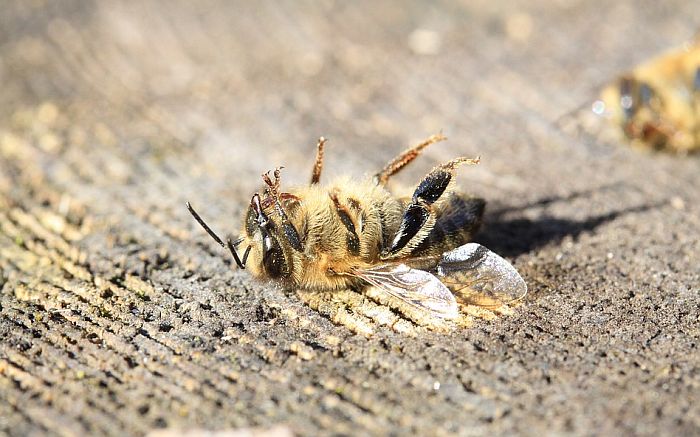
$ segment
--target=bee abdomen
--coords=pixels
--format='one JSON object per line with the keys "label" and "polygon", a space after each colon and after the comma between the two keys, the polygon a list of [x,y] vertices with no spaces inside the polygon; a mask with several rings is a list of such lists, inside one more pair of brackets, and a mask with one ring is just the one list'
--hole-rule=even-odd
{"label": "bee abdomen", "polygon": [[443,252],[465,244],[470,241],[480,226],[482,217],[485,207],[485,200],[478,198],[471,198],[458,195],[454,195],[438,214],[434,227],[425,239],[413,250],[412,254],[419,255],[439,254]]}

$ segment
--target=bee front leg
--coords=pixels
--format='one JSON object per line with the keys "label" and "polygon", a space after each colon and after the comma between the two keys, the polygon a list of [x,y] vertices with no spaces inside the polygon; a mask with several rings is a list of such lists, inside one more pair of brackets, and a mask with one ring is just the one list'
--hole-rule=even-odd
{"label": "bee front leg", "polygon": [[419,184],[414,192],[410,203],[405,209],[399,229],[395,235],[390,248],[384,250],[380,256],[384,260],[401,258],[406,256],[426,238],[434,227],[436,220],[436,210],[435,205],[445,193],[450,192],[449,188],[453,181],[455,168],[463,164],[477,164],[480,159],[458,158],[433,169]]}

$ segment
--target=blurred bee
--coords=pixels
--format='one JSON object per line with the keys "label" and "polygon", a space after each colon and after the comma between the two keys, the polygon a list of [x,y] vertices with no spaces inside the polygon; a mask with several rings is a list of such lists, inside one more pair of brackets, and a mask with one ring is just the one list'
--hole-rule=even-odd
{"label": "blurred bee", "polygon": [[681,50],[663,55],[637,67],[630,73],[623,76],[603,90],[600,100],[594,103],[593,111],[597,114],[606,116],[622,128],[625,135],[636,145],[659,150],[663,149],[683,153],[700,150],[700,41],[696,41]]}
{"label": "blurred bee", "polygon": [[[458,158],[435,167],[418,185],[410,198],[396,198],[385,188],[387,181],[420,154],[427,145],[446,139],[441,135],[435,135],[396,157],[371,179],[360,181],[340,179],[326,187],[319,186],[322,168],[325,138],[319,140],[310,185],[286,191],[280,191],[280,168],[262,175],[265,185],[263,194],[254,194],[243,218],[241,237],[225,244],[187,203],[190,213],[218,244],[228,248],[239,268],[248,268],[255,277],[271,279],[288,288],[332,290],[373,286],[406,303],[441,318],[456,318],[459,312],[455,294],[467,303],[493,308],[521,299],[527,292],[526,284],[510,263],[479,244],[468,243],[480,224],[485,205],[484,200],[454,193],[454,171],[462,165],[477,164],[479,159]],[[245,248],[239,257],[238,247]]]}

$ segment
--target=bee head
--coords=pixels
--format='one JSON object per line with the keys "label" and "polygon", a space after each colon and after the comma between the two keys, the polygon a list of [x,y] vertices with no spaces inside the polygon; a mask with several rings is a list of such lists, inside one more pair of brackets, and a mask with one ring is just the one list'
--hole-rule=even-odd
{"label": "bee head", "polygon": [[284,236],[280,234],[281,224],[276,222],[271,214],[266,213],[261,202],[260,196],[256,193],[252,198],[244,220],[244,230],[250,249],[247,266],[255,276],[264,276],[274,279],[281,279],[288,277],[290,273],[284,251],[279,239]]}

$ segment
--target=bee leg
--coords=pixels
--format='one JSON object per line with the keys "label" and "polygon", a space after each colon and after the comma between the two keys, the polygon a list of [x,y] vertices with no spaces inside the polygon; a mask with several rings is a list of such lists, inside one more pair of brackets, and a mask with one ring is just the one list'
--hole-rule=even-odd
{"label": "bee leg", "polygon": [[389,178],[398,172],[412,161],[418,156],[419,156],[423,149],[431,144],[448,139],[441,133],[431,136],[422,142],[408,149],[396,157],[391,161],[378,173],[373,177],[377,185],[385,185]]}
{"label": "bee leg", "polygon": [[274,183],[269,176],[270,170],[261,175],[263,180],[267,186],[266,191],[272,198],[279,199],[279,189],[281,180],[280,175],[280,171],[285,167],[277,167],[273,173],[274,179]]}
{"label": "bee leg", "polygon": [[323,166],[324,148],[327,139],[323,137],[320,137],[317,144],[317,152],[316,157],[312,171],[312,175],[310,184],[313,185],[319,182]]}
{"label": "bee leg", "polygon": [[296,229],[289,219],[281,203],[280,199],[298,199],[297,197],[288,193],[279,193],[280,179],[280,170],[284,167],[278,167],[273,171],[274,182],[270,179],[269,171],[262,175],[263,180],[267,186],[266,193],[269,195],[261,201],[257,198],[260,203],[259,209],[261,210],[274,203],[276,213],[278,214],[281,220],[282,229],[285,236],[290,244],[296,251],[303,252],[303,248],[302,241]]}
{"label": "bee leg", "polygon": [[275,202],[275,210],[279,216],[281,220],[282,229],[285,237],[293,249],[299,252],[303,252],[304,250],[303,244],[301,239],[296,229],[289,219],[281,204],[278,199]]}
{"label": "bee leg", "polygon": [[458,158],[433,169],[419,184],[414,192],[410,203],[405,209],[402,221],[389,249],[382,252],[381,259],[401,258],[409,253],[416,247],[428,236],[435,225],[436,219],[436,209],[434,205],[448,190],[453,178],[455,169],[462,164],[475,164],[479,162],[479,158],[474,159],[466,158]]}

